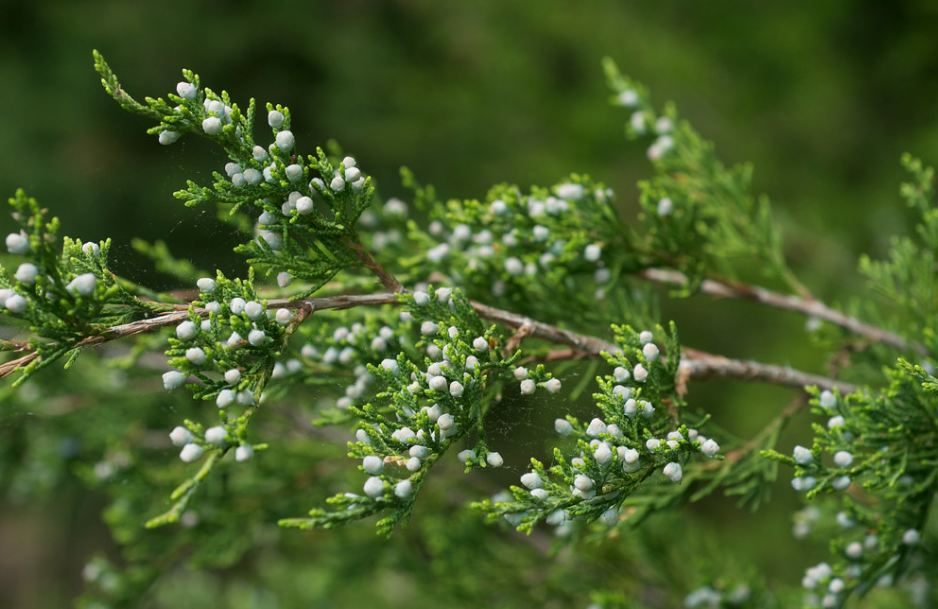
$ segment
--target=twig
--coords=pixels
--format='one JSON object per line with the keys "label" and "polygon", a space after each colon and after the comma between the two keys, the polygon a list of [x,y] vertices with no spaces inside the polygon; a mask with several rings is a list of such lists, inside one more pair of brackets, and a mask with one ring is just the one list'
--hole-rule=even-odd
{"label": "twig", "polygon": [[815,385],[823,389],[835,389],[843,393],[852,393],[858,389],[857,385],[818,375],[803,372],[786,366],[774,365],[748,360],[739,360],[699,351],[686,347],[682,349],[681,370],[689,378],[732,378],[744,380],[758,380],[773,384],[795,387]]}
{"label": "twig", "polygon": [[[730,284],[705,278],[700,287],[701,292],[719,298],[733,298],[753,301],[776,308],[796,312],[828,322],[876,342],[886,344],[904,352],[915,352],[921,355],[928,355],[928,351],[921,344],[909,341],[894,333],[866,323],[835,309],[829,307],[820,301],[808,299],[793,295],[782,294],[757,286],[739,283]],[[638,272],[639,276],[650,281],[663,284],[681,286],[687,283],[687,277],[678,271],[652,268]]]}
{"label": "twig", "polygon": [[372,271],[381,282],[386,289],[392,292],[403,292],[404,288],[394,275],[389,272],[379,263],[374,258],[368,250],[356,239],[348,239],[346,242],[347,246],[351,249],[362,265]]}

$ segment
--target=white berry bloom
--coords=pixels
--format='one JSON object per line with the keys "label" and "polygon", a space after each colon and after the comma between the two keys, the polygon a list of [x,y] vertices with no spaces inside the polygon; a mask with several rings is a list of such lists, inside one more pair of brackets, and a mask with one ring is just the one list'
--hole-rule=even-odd
{"label": "white berry bloom", "polygon": [[69,292],[84,296],[89,296],[94,292],[96,285],[96,276],[92,273],[85,273],[73,278],[66,288]]}
{"label": "white berry bloom", "polygon": [[293,133],[288,130],[278,131],[275,137],[275,142],[278,148],[283,151],[286,152],[290,151],[294,146],[295,140]]}
{"label": "white berry bloom", "polygon": [[835,453],[833,460],[835,464],[840,467],[848,467],[852,464],[853,460],[852,454],[846,451],[839,451]]}
{"label": "white berry bloom", "polygon": [[620,383],[627,381],[631,376],[629,371],[625,368],[619,366],[614,369],[613,374],[616,381]]}
{"label": "white berry bloom", "polygon": [[219,426],[215,426],[205,430],[205,441],[212,444],[221,445],[225,440],[227,436],[227,433],[224,427]]}
{"label": "white berry bloom", "polygon": [[457,381],[450,382],[449,389],[450,395],[454,397],[461,397],[464,392],[464,388],[462,384]]}
{"label": "white berry bloom", "polygon": [[195,461],[201,457],[203,453],[203,447],[193,443],[189,443],[184,445],[179,455],[180,458],[183,462],[190,463]]}
{"label": "white berry bloom", "polygon": [[624,407],[624,414],[629,417],[633,417],[637,413],[638,407],[637,402],[634,398],[630,398],[625,401]]}
{"label": "white berry bloom", "polygon": [[428,385],[431,390],[436,391],[445,391],[447,388],[447,381],[445,377],[441,376],[432,376],[428,381]]}
{"label": "white berry bloom", "polygon": [[617,98],[617,102],[621,105],[627,107],[632,107],[637,104],[639,99],[637,94],[634,90],[630,89],[626,89],[619,94]]}
{"label": "white berry bloom", "polygon": [[278,324],[283,325],[287,325],[291,321],[293,317],[293,312],[285,308],[281,308],[276,311],[275,316],[275,320]]}
{"label": "white berry bloom", "polygon": [[806,492],[810,490],[814,487],[816,483],[816,478],[809,476],[805,477],[792,479],[791,484],[792,488],[796,491],[802,491]]}
{"label": "white berry bloom", "polygon": [[222,129],[222,124],[221,120],[217,117],[211,116],[212,117],[205,118],[202,122],[202,127],[204,132],[208,135],[216,135],[220,133]]}
{"label": "white berry bloom", "polygon": [[11,233],[6,236],[6,246],[9,252],[13,254],[25,254],[29,249],[29,239],[25,233],[22,231],[18,233]]}
{"label": "white berry bloom", "polygon": [[658,358],[659,354],[659,348],[653,343],[648,343],[644,345],[642,350],[644,357],[650,362],[654,361]]}
{"label": "white berry bloom", "polygon": [[500,453],[496,452],[489,452],[486,456],[486,461],[488,465],[494,468],[500,467],[504,464],[504,460]]}
{"label": "white berry bloom", "polygon": [[169,436],[171,441],[174,446],[183,446],[191,442],[194,438],[193,434],[187,429],[181,426],[177,426],[170,432]]}
{"label": "white berry bloom", "polygon": [[218,408],[224,408],[230,405],[234,402],[236,398],[236,394],[233,390],[229,389],[222,389],[216,398],[216,404]]}
{"label": "white berry bloom", "polygon": [[267,118],[269,126],[275,129],[281,128],[285,120],[285,116],[281,112],[276,110],[271,110],[268,114]]}
{"label": "white berry bloom", "polygon": [[392,439],[404,444],[411,442],[416,436],[414,431],[407,427],[401,428],[392,432]]}
{"label": "white berry bloom", "polygon": [[640,457],[640,453],[636,449],[632,448],[620,447],[622,450],[620,456],[624,463],[630,465],[635,464],[639,461]]}
{"label": "white berry bloom", "polygon": [[843,475],[845,476],[840,476],[832,480],[831,485],[834,490],[842,491],[847,489],[851,485],[851,480],[849,476]]}
{"label": "white berry bloom", "polygon": [[438,324],[431,321],[423,321],[420,327],[421,334],[425,336],[432,335],[437,333],[439,328]]}
{"label": "white berry bloom", "polygon": [[843,416],[837,415],[838,416],[831,417],[828,421],[827,425],[829,429],[834,429],[839,427],[843,427],[845,424],[845,420]]}
{"label": "white berry bloom", "polygon": [[426,292],[417,290],[413,294],[413,298],[416,305],[421,306],[426,306],[430,302],[429,296]]}
{"label": "white berry bloom", "polygon": [[363,458],[362,465],[365,472],[369,474],[379,474],[383,469],[384,463],[382,458],[374,455],[370,455]]}
{"label": "white berry bloom", "polygon": [[385,491],[385,482],[375,475],[367,479],[363,486],[363,489],[366,495],[372,498],[377,498],[382,496]]}
{"label": "white berry bloom", "polygon": [[518,258],[514,257],[510,257],[505,260],[505,268],[506,272],[510,275],[515,276],[521,275],[524,271],[524,266],[522,262]]}
{"label": "white berry bloom", "polygon": [[550,393],[557,393],[561,389],[562,385],[561,380],[554,378],[545,382],[544,385],[545,389]]}
{"label": "white berry bloom", "polygon": [[534,489],[542,487],[542,481],[540,477],[537,473],[533,472],[527,472],[520,477],[521,484],[529,489]]}
{"label": "white berry bloom", "polygon": [[653,332],[646,330],[639,333],[639,340],[642,345],[648,344],[653,341]]}
{"label": "white berry bloom", "polygon": [[336,175],[330,182],[330,187],[333,191],[338,192],[344,190],[346,183],[344,179],[340,176]]}
{"label": "white berry bloom", "polygon": [[404,499],[410,496],[413,493],[412,482],[406,479],[399,482],[395,485],[394,494],[399,498]]}
{"label": "white berry bloom", "polygon": [[646,121],[644,113],[640,111],[636,111],[631,115],[630,120],[630,126],[636,133],[641,134],[645,132],[646,128]]}
{"label": "white berry bloom", "polygon": [[408,451],[408,453],[411,457],[415,457],[421,459],[426,458],[430,453],[430,449],[425,446],[419,445],[412,445]]}
{"label": "white berry bloom", "polygon": [[203,364],[206,360],[206,354],[201,348],[197,347],[193,347],[186,350],[185,355],[186,359],[190,362],[195,365],[199,365]]}
{"label": "white berry bloom", "polygon": [[793,450],[793,457],[796,462],[801,465],[807,465],[813,461],[813,455],[810,449],[797,444]]}
{"label": "white berry bloom", "polygon": [[513,373],[514,377],[518,380],[522,380],[527,378],[528,372],[527,368],[522,366],[514,368]]}
{"label": "white berry bloom", "polygon": [[533,394],[536,388],[535,382],[530,379],[526,379],[520,382],[520,390],[522,395],[528,395]]}
{"label": "white berry bloom", "polygon": [[632,373],[634,378],[636,382],[643,382],[647,379],[648,373],[647,369],[641,364],[637,364],[634,368]]}
{"label": "white berry bloom", "polygon": [[584,257],[587,261],[594,262],[599,260],[601,256],[602,250],[600,245],[596,244],[590,244],[585,248],[584,253]]}
{"label": "white berry bloom", "polygon": [[707,456],[712,458],[721,450],[717,442],[712,439],[708,439],[701,444],[701,451]]}
{"label": "white berry bloom", "polygon": [[573,183],[564,183],[556,186],[554,190],[558,197],[569,200],[580,200],[585,194],[585,190],[582,185]]}
{"label": "white berry bloom", "polygon": [[645,444],[646,448],[650,451],[654,451],[661,447],[661,441],[655,438],[651,438],[646,440]]}
{"label": "white berry bloom", "polygon": [[260,171],[254,168],[247,168],[243,173],[243,177],[246,182],[251,185],[256,185],[260,183],[263,177]]}
{"label": "white berry bloom", "polygon": [[235,455],[236,461],[240,462],[244,462],[249,460],[253,457],[254,451],[253,447],[250,445],[240,445],[236,448]]}
{"label": "white berry bloom", "polygon": [[574,479],[574,487],[582,492],[587,492],[593,488],[593,480],[589,477],[582,474],[577,474]]}
{"label": "white berry bloom", "polygon": [[902,543],[909,546],[918,544],[921,539],[921,536],[918,530],[914,529],[908,529],[903,533],[902,538]]}
{"label": "white berry bloom", "polygon": [[472,343],[473,348],[477,351],[482,352],[487,351],[489,346],[487,340],[483,337],[480,336],[475,338]]}
{"label": "white berry bloom", "polygon": [[405,466],[408,471],[415,472],[419,470],[422,463],[420,457],[411,457],[405,462]]}
{"label": "white berry bloom", "polygon": [[673,482],[677,483],[681,481],[683,474],[681,465],[675,462],[669,462],[662,470],[663,474]]}
{"label": "white berry bloom", "polygon": [[216,283],[215,280],[209,277],[204,277],[197,280],[197,286],[201,292],[209,293],[214,291],[216,287]]}
{"label": "white berry bloom", "polygon": [[398,370],[398,364],[396,360],[389,358],[384,358],[381,363],[381,367],[388,371],[395,372]]}
{"label": "white berry bloom", "polygon": [[180,139],[181,133],[176,131],[168,130],[162,130],[158,135],[158,142],[162,145],[166,146],[171,145]]}
{"label": "white berry bloom", "polygon": [[476,458],[476,452],[470,449],[466,449],[461,451],[457,454],[457,458],[461,463],[465,463]]}
{"label": "white berry bloom", "polygon": [[437,424],[441,430],[447,431],[453,428],[455,424],[455,420],[452,414],[447,413],[439,416],[437,420]]}
{"label": "white berry bloom", "polygon": [[249,301],[243,305],[243,311],[250,319],[255,320],[259,318],[263,315],[264,311],[264,307],[259,303],[255,301]]}
{"label": "white berry bloom", "polygon": [[31,263],[23,263],[18,266],[15,277],[19,282],[30,285],[34,284],[39,272],[38,267]]}
{"label": "white berry bloom", "polygon": [[820,393],[819,399],[819,404],[822,408],[830,410],[836,406],[837,402],[836,396],[829,390],[825,390]]}
{"label": "white berry bloom", "polygon": [[249,332],[248,338],[248,342],[253,346],[262,346],[266,342],[267,338],[266,333],[263,331],[258,329],[254,329]]}
{"label": "white berry bloom", "polygon": [[173,390],[183,385],[188,377],[180,371],[172,370],[163,374],[162,377],[164,388],[168,390]]}
{"label": "white berry bloom", "polygon": [[604,442],[600,442],[594,451],[593,455],[598,464],[607,464],[612,458],[613,454],[608,444]]}
{"label": "white berry bloom", "polygon": [[586,430],[587,435],[593,437],[597,437],[604,433],[606,433],[607,429],[605,422],[598,418],[593,418],[588,426]]}
{"label": "white berry bloom", "polygon": [[25,311],[28,303],[26,299],[21,294],[13,293],[3,301],[3,306],[13,314],[18,314]]}
{"label": "white berry bloom", "polygon": [[189,320],[185,320],[176,327],[175,333],[178,339],[186,341],[193,339],[197,334],[199,330],[195,323]]}
{"label": "white berry bloom", "polygon": [[859,558],[863,553],[863,545],[859,542],[850,542],[845,549],[845,554],[850,558]]}
{"label": "white berry bloom", "polygon": [[554,425],[555,430],[559,435],[564,436],[569,435],[573,429],[571,424],[567,420],[559,418],[555,420]]}
{"label": "white berry bloom", "polygon": [[178,95],[183,98],[188,100],[192,100],[196,98],[197,94],[197,88],[191,83],[183,81],[177,83],[176,90]]}

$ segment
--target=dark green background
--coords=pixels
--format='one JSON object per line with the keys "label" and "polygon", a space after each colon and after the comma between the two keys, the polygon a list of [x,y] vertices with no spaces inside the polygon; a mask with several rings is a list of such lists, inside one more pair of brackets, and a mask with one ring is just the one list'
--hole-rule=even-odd
{"label": "dark green background", "polygon": [[[182,66],[193,68],[209,86],[227,89],[238,101],[253,96],[291,106],[298,143],[305,150],[334,137],[372,174],[385,194],[401,194],[396,169],[405,164],[446,196],[481,196],[493,182],[550,183],[572,171],[586,172],[614,187],[626,215],[636,209],[636,180],[649,173],[642,149],[624,141],[625,113],[609,106],[599,60],[609,54],[623,71],[649,85],[657,102],[673,100],[729,162],[754,161],[756,188],[772,196],[794,269],[818,295],[837,302],[857,288],[856,257],[865,251],[881,255],[891,235],[908,229],[908,212],[898,203],[899,155],[907,150],[933,163],[938,159],[938,7],[926,0],[845,2],[546,2],[542,1],[256,2],[76,2],[62,1],[0,3],[0,190],[8,194],[21,185],[63,219],[67,233],[87,239],[113,236],[116,269],[138,280],[166,287],[129,248],[130,238],[165,239],[177,253],[205,267],[239,268],[230,251],[235,239],[205,211],[183,209],[170,195],[187,178],[204,179],[223,162],[216,151],[193,139],[165,149],[143,131],[150,125],[121,111],[103,93],[91,68],[91,48],[101,49],[134,95],[162,94],[173,88]],[[94,499],[67,495],[36,515],[0,505],[0,545],[33,548],[13,561],[9,586],[47,587],[51,607],[73,591],[85,551],[64,529],[95,526]],[[820,355],[804,339],[802,319],[758,310],[749,305],[698,300],[672,309],[688,344],[714,351],[820,370]],[[757,518],[709,514],[729,545],[747,540],[758,563],[782,579],[794,579],[804,563],[788,534],[787,512],[795,502],[787,489],[778,489],[774,510]],[[711,383],[692,394],[726,426],[739,431],[758,428],[789,398],[787,391]]]}

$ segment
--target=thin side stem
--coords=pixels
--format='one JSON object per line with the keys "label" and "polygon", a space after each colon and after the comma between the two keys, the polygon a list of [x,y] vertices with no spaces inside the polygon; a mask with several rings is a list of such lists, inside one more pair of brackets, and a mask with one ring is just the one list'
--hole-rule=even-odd
{"label": "thin side stem", "polygon": [[[732,298],[752,301],[779,309],[797,312],[810,317],[814,317],[843,328],[852,333],[889,346],[904,352],[914,352],[920,355],[929,355],[923,345],[908,340],[890,331],[871,325],[828,306],[818,300],[808,299],[793,295],[782,294],[757,286],[739,283],[730,284],[706,278],[700,286],[700,291],[708,295],[719,298]],[[684,274],[674,270],[652,268],[639,272],[639,276],[652,282],[669,285],[682,286],[688,282]]]}
{"label": "thin side stem", "polygon": [[348,239],[346,243],[364,267],[370,270],[381,282],[385,289],[392,292],[403,292],[404,288],[394,275],[385,269],[357,239]]}

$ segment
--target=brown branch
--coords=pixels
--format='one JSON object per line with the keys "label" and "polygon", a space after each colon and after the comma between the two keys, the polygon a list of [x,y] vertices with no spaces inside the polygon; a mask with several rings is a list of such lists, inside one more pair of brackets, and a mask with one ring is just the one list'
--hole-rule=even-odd
{"label": "brown branch", "polygon": [[[921,355],[929,355],[923,345],[908,340],[892,332],[866,323],[835,309],[829,307],[822,302],[793,295],[782,294],[757,286],[739,283],[730,284],[705,278],[700,287],[700,291],[708,295],[719,298],[732,298],[752,301],[779,309],[797,312],[807,316],[814,317],[846,329],[850,332],[890,346],[904,352],[915,352]],[[641,278],[657,283],[679,286],[687,285],[687,277],[683,274],[675,270],[651,268],[637,273]]]}
{"label": "brown branch", "polygon": [[685,347],[682,354],[681,371],[689,378],[732,378],[744,380],[757,380],[779,385],[797,387],[815,385],[823,389],[835,389],[843,393],[851,393],[859,389],[856,385],[827,377],[803,372],[786,366],[774,365],[748,360],[739,360],[699,351]]}
{"label": "brown branch", "polygon": [[346,245],[351,249],[362,265],[374,273],[378,278],[386,289],[392,292],[403,292],[404,288],[394,275],[385,269],[357,239],[350,239],[346,240]]}
{"label": "brown branch", "polygon": [[[682,356],[680,372],[688,378],[702,378],[719,377],[758,381],[795,387],[814,385],[828,389],[836,388],[845,393],[854,391],[856,386],[825,377],[811,374],[785,367],[751,361],[737,360],[692,349],[684,348]],[[618,350],[617,345],[597,337],[581,334],[529,318],[525,316],[473,301],[472,306],[480,317],[516,329],[525,327],[527,335],[573,347],[579,353],[593,355]],[[294,301],[276,299],[268,302],[269,307],[299,308],[308,312],[331,309],[338,310],[361,306],[373,306],[399,303],[399,293],[375,293],[371,294],[330,296]],[[95,345],[177,324],[189,317],[188,311],[171,311],[158,316],[112,327],[97,335],[88,337],[75,344],[76,348]],[[35,359],[39,355],[34,352],[0,366],[0,377],[4,377]],[[205,308],[195,308],[196,315],[206,315]]]}

